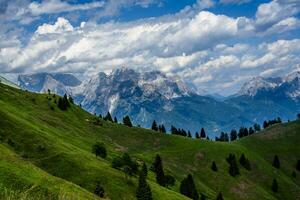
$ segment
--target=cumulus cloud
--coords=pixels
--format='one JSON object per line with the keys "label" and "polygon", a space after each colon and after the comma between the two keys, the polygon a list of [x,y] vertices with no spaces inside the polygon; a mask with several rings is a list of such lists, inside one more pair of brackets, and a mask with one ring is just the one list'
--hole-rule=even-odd
{"label": "cumulus cloud", "polygon": [[264,3],[260,5],[259,6],[256,13],[256,25],[258,29],[260,29],[264,30],[283,20],[293,16],[299,13],[300,11],[300,1],[296,0],[274,0],[268,3]]}

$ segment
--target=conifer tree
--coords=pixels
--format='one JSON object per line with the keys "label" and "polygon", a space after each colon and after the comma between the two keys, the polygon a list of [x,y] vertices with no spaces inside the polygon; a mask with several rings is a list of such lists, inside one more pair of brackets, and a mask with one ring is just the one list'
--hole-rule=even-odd
{"label": "conifer tree", "polygon": [[201,128],[200,135],[201,138],[206,138],[206,134],[204,128]]}
{"label": "conifer tree", "polygon": [[275,155],[273,161],[273,167],[277,168],[278,170],[280,167],[280,163],[279,159],[277,155]]}
{"label": "conifer tree", "polygon": [[254,127],[253,125],[255,132],[259,132],[261,129],[260,125],[256,123],[255,125],[254,123]]}
{"label": "conifer tree", "polygon": [[111,116],[110,112],[107,112],[107,114],[104,118],[104,120],[108,121],[113,122],[112,116]]}
{"label": "conifer tree", "polygon": [[129,127],[132,127],[132,124],[129,116],[128,115],[124,117],[123,120],[123,124]]}
{"label": "conifer tree", "polygon": [[71,95],[70,94],[68,99],[71,104],[74,104],[74,101]]}
{"label": "conifer tree", "polygon": [[118,121],[116,117],[114,117],[114,123],[118,123]]}
{"label": "conifer tree", "polygon": [[228,158],[226,159],[229,164],[230,164],[229,169],[229,174],[234,177],[240,174],[239,171],[238,165],[236,159],[235,155],[234,154],[230,154]]}
{"label": "conifer tree", "polygon": [[66,93],[63,97],[63,101],[65,105],[67,108],[70,107],[70,104]]}
{"label": "conifer tree", "polygon": [[163,167],[162,161],[161,157],[157,154],[155,160],[153,164],[153,169],[156,174],[156,180],[159,185],[164,186],[165,186],[165,177]]}
{"label": "conifer tree", "polygon": [[251,126],[249,129],[249,135],[251,135],[255,133],[255,132]]}
{"label": "conifer tree", "polygon": [[141,172],[143,173],[144,177],[147,177],[148,173],[147,167],[145,162],[144,161]]}
{"label": "conifer tree", "polygon": [[195,184],[193,178],[191,174],[190,174],[185,178],[183,179],[180,185],[180,193],[194,200],[198,200],[199,198],[198,192],[197,192]]}
{"label": "conifer tree", "polygon": [[152,124],[151,129],[154,131],[158,131],[158,129],[156,121],[154,120]]}
{"label": "conifer tree", "polygon": [[166,130],[164,125],[162,123],[161,127],[161,131],[162,133],[166,133]]}
{"label": "conifer tree", "polygon": [[217,197],[216,200],[223,200],[223,197],[221,192],[220,192]]}
{"label": "conifer tree", "polygon": [[230,139],[231,141],[235,141],[237,138],[237,132],[234,128],[232,131],[231,129],[230,135]]}
{"label": "conifer tree", "polygon": [[264,121],[263,124],[263,128],[265,129],[269,126],[267,121]]}
{"label": "conifer tree", "polygon": [[136,196],[137,200],[152,200],[152,196],[151,189],[146,180],[146,176],[145,178],[144,173],[141,172],[139,175],[139,179],[138,186],[136,193]]}
{"label": "conifer tree", "polygon": [[195,136],[198,140],[200,137],[198,132],[196,132],[195,135]]}
{"label": "conifer tree", "polygon": [[250,161],[246,158],[244,154],[242,154],[239,160],[240,163],[245,169],[250,170],[251,170],[251,168]]}
{"label": "conifer tree", "polygon": [[276,179],[273,179],[272,187],[272,191],[275,193],[278,192],[278,184]]}
{"label": "conifer tree", "polygon": [[188,137],[191,138],[192,136],[190,131],[188,131]]}
{"label": "conifer tree", "polygon": [[212,170],[216,172],[217,171],[218,171],[217,165],[216,165],[215,161],[213,161],[211,167]]}
{"label": "conifer tree", "polygon": [[298,160],[296,166],[296,168],[299,172],[300,170],[300,160]]}
{"label": "conifer tree", "polygon": [[66,110],[67,108],[64,103],[63,99],[60,97],[59,97],[57,105],[61,110]]}

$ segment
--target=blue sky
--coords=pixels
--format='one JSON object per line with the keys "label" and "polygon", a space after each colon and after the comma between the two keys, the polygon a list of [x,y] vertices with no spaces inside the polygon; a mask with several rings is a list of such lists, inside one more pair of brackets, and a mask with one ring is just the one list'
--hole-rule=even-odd
{"label": "blue sky", "polygon": [[227,95],[237,92],[244,82],[256,76],[283,76],[300,69],[300,0],[149,0],[40,0],[36,1],[26,0],[0,0],[0,73],[12,76],[21,73],[52,72],[61,72],[81,74],[87,76],[103,71],[108,73],[112,70],[123,66],[133,68],[137,70],[160,70],[171,76],[179,76],[186,82],[194,85],[200,90]]}

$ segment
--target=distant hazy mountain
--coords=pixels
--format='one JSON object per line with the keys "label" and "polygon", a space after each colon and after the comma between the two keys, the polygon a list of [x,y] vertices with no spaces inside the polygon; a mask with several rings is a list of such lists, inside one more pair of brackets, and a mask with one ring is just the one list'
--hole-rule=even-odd
{"label": "distant hazy mountain", "polygon": [[20,87],[16,84],[1,76],[0,77],[0,83],[7,85],[8,85],[15,88],[19,88]]}
{"label": "distant hazy mountain", "polygon": [[294,72],[285,77],[273,78],[269,78],[257,77],[252,79],[248,82],[244,84],[238,94],[233,97],[226,100],[226,103],[236,107],[241,110],[243,116],[247,116],[254,121],[260,122],[263,120],[272,118],[278,116],[282,117],[284,119],[294,119],[296,113],[300,112],[300,106],[299,102],[300,98],[300,72]]}
{"label": "distant hazy mountain", "polygon": [[21,88],[36,92],[45,93],[49,89],[53,92],[61,95],[65,93],[70,93],[72,90],[72,88],[77,86],[81,84],[81,81],[80,81],[74,76],[70,74],[63,74],[55,73],[57,74],[43,73],[36,73],[38,74],[33,74],[19,75],[18,79],[18,83]]}
{"label": "distant hazy mountain", "polygon": [[128,68],[122,68],[113,71],[111,74],[100,73],[86,80],[81,83],[75,76],[68,74],[51,74],[47,73],[27,75],[21,75],[19,78],[19,83],[22,88],[38,92],[45,92],[49,89],[53,92],[60,94],[68,93],[74,97],[75,101],[88,111],[92,113],[105,115],[107,111],[121,120],[123,116],[128,115],[133,119],[134,123],[145,127],[149,127],[154,119],[159,123],[164,123],[168,129],[172,125],[196,132],[203,126],[209,133],[217,133],[241,126],[248,126],[256,122],[260,123],[264,120],[280,116],[284,119],[294,118],[300,107],[298,103],[299,91],[299,73],[297,72],[282,78],[264,78],[260,77],[254,78],[248,82],[243,86],[238,94],[223,101],[223,98],[217,95],[201,96],[201,93],[192,87],[187,85],[177,77],[168,77],[164,73],[157,71],[145,72],[141,73]]}

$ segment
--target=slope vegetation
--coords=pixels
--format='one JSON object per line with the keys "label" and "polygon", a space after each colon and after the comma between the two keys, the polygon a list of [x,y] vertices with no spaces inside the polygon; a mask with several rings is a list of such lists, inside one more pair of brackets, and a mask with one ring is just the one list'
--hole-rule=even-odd
{"label": "slope vegetation", "polygon": [[[300,121],[274,126],[256,135],[250,136],[237,142],[227,143],[199,140],[163,134],[136,127],[130,128],[120,124],[103,121],[98,125],[94,123],[96,117],[73,105],[66,111],[61,111],[54,102],[58,98],[51,95],[29,93],[0,84],[0,177],[0,186],[13,195],[21,195],[39,199],[39,195],[55,199],[90,199],[97,198],[93,193],[97,183],[101,184],[105,191],[105,199],[135,199],[135,193],[137,186],[137,177],[126,178],[123,172],[110,167],[113,158],[127,152],[140,163],[144,160],[149,168],[157,153],[162,157],[165,173],[170,174],[176,178],[176,185],[168,188],[162,187],[157,184],[153,173],[149,171],[148,181],[150,185],[154,199],[186,199],[179,192],[180,181],[189,173],[193,175],[198,192],[204,194],[210,199],[215,199],[218,193],[222,192],[224,199],[295,199],[300,198],[300,172],[295,179],[291,175],[300,156]],[[252,170],[248,171],[239,166],[241,175],[235,177],[229,176],[226,158],[232,152],[239,158],[243,152],[251,162]],[[107,159],[97,158],[91,153],[92,146],[98,141],[105,143],[108,153]],[[280,169],[272,168],[272,161],[275,154],[279,156],[281,163]],[[276,194],[272,192],[271,187],[273,178],[278,180],[279,190]],[[217,173],[211,170],[212,161],[216,162],[218,169]],[[27,196],[27,190],[31,195]]]}

